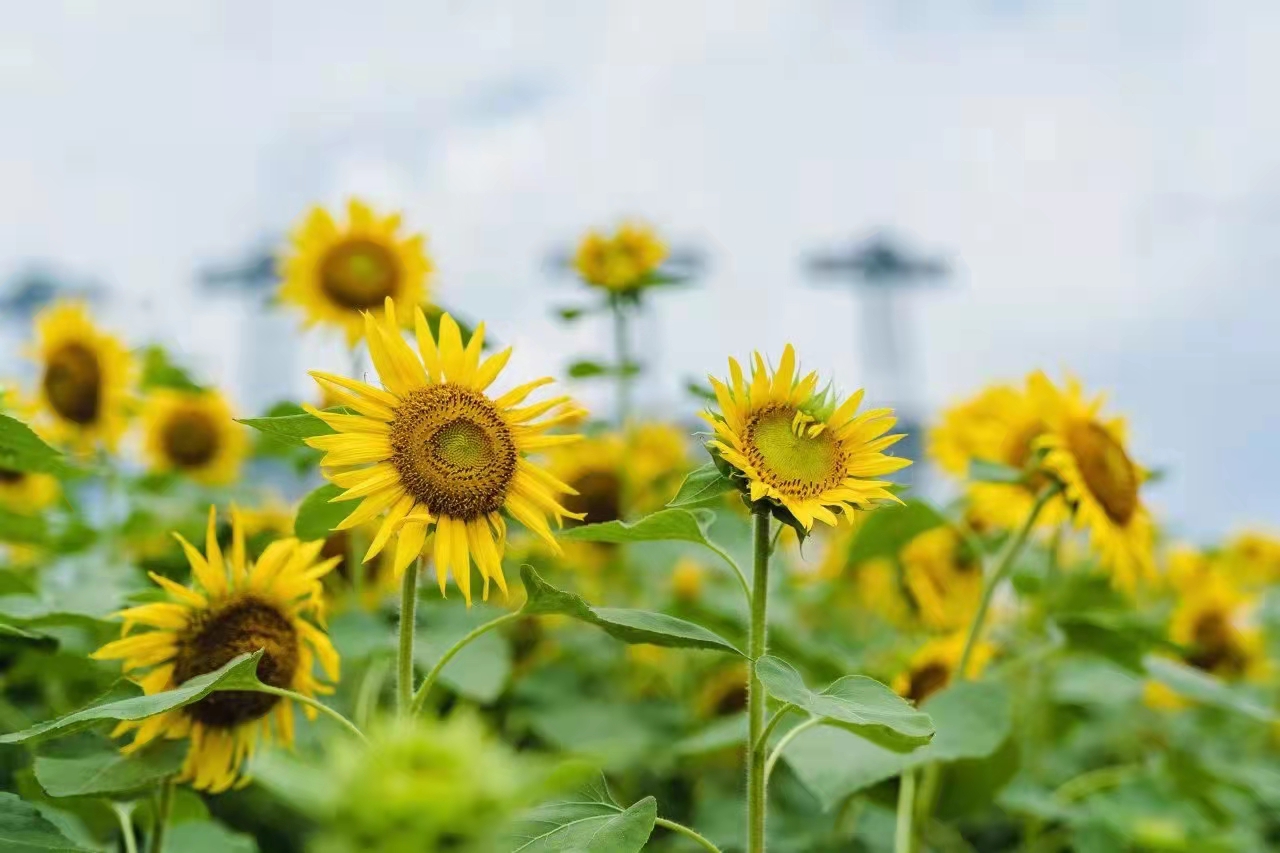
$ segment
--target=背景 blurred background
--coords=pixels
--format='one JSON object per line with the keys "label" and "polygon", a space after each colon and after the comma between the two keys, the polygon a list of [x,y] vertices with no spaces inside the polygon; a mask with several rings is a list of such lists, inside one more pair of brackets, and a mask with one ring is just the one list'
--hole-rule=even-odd
{"label": "\u80cc\u666f blurred background", "polygon": [[[898,297],[904,355],[901,389],[869,388],[869,398],[911,397],[926,413],[992,379],[1017,379],[1033,367],[1074,370],[1131,417],[1138,460],[1169,473],[1150,495],[1176,533],[1198,537],[1279,518],[1280,338],[1272,332],[1280,304],[1273,282],[1280,256],[1280,115],[1272,107],[1280,8],[1269,3],[980,1],[651,3],[368,3],[340,8],[304,2],[188,2],[53,2],[10,5],[0,35],[0,373],[20,374],[31,309],[49,286],[96,293],[96,314],[136,343],[159,341],[229,389],[247,415],[279,398],[309,394],[306,367],[345,365],[342,341],[318,331],[295,344],[296,314],[262,307],[263,259],[307,206],[360,194],[429,233],[438,299],[517,347],[513,378],[560,371],[581,352],[606,349],[606,328],[588,322],[568,331],[554,321],[553,307],[573,301],[572,282],[549,262],[587,227],[639,215],[705,262],[695,291],[654,299],[641,333],[650,366],[638,394],[649,410],[689,414],[699,405],[683,385],[756,347],[774,353],[793,340],[808,365],[832,371],[843,388],[878,381],[860,353],[867,301],[810,275],[815,254],[847,254],[883,228],[911,256],[945,259],[946,277]],[[603,410],[608,389],[576,389]]]}

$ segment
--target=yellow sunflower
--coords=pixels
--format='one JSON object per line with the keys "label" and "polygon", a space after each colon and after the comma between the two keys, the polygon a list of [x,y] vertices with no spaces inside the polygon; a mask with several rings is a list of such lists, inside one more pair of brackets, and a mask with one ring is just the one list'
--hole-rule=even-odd
{"label": "yellow sunflower", "polygon": [[[1029,392],[1001,383],[984,389],[976,396],[946,410],[928,436],[928,453],[942,469],[960,478],[967,478],[975,461],[996,462],[1022,471],[1032,460],[1035,440],[1044,432],[1046,425]],[[1034,476],[1024,483],[966,482],[967,506],[966,517],[976,530],[1016,529],[1024,523],[1045,481],[1043,477]],[[1054,498],[1042,509],[1037,525],[1046,528],[1058,525],[1066,518],[1065,507],[1060,498]]]}
{"label": "yellow sunflower", "polygon": [[902,550],[899,556],[903,569],[904,580],[923,624],[934,630],[957,630],[967,625],[977,606],[983,588],[983,579],[979,564],[959,534],[952,527],[942,526],[925,532],[912,539]]}
{"label": "yellow sunflower", "polygon": [[429,530],[434,529],[434,560],[442,594],[449,572],[470,603],[470,563],[474,561],[483,578],[486,597],[491,579],[506,593],[501,558],[506,539],[506,524],[500,511],[505,510],[559,552],[546,516],[581,518],[561,505],[561,496],[573,491],[565,484],[525,458],[526,453],[571,443],[580,436],[545,433],[576,411],[547,415],[566,406],[567,396],[521,407],[529,393],[553,380],[537,379],[494,398],[485,393],[509,360],[510,348],[480,360],[484,331],[482,323],[464,348],[458,325],[446,314],[441,317],[439,339],[433,337],[420,308],[415,313],[418,356],[400,334],[397,310],[388,297],[382,324],[367,313],[365,336],[383,388],[319,371],[311,375],[357,414],[336,414],[308,408],[338,433],[307,439],[309,445],[327,452],[321,463],[331,481],[347,490],[335,501],[360,500],[359,506],[336,527],[343,531],[387,513],[363,560],[377,556],[395,533],[397,540],[393,569],[397,578],[422,551]]}
{"label": "yellow sunflower", "polygon": [[659,510],[673,492],[677,482],[689,469],[688,443],[686,434],[667,424],[647,423],[630,428],[625,435],[609,433],[588,437],[570,447],[556,448],[547,458],[547,468],[554,477],[572,488],[574,494],[564,500],[565,506],[584,515],[586,524],[605,522]]}
{"label": "yellow sunflower", "polygon": [[653,229],[641,223],[623,223],[612,236],[591,230],[581,241],[574,257],[574,267],[587,283],[614,292],[630,292],[642,285],[645,279],[663,263],[668,253],[667,247]]}
{"label": "yellow sunflower", "polygon": [[1102,397],[1086,400],[1079,382],[1070,379],[1064,391],[1059,389],[1040,371],[1028,378],[1029,391],[1046,424],[1046,430],[1034,441],[1036,448],[1045,451],[1042,467],[1063,484],[1065,500],[1072,510],[1076,527],[1088,531],[1091,545],[1122,588],[1132,591],[1140,580],[1153,575],[1154,527],[1138,491],[1147,473],[1131,459],[1126,448],[1126,428],[1121,418],[1103,420],[1100,415]]}
{"label": "yellow sunflower", "polygon": [[858,416],[857,410],[863,396],[861,389],[838,405],[825,394],[816,394],[817,372],[798,378],[794,348],[787,344],[777,371],[768,369],[761,355],[756,352],[749,384],[737,360],[729,359],[730,384],[710,376],[720,411],[703,413],[716,432],[708,447],[741,474],[752,501],[768,501],[787,510],[808,531],[816,519],[835,526],[841,513],[849,518],[852,511],[868,509],[879,501],[899,501],[886,487],[891,483],[877,478],[910,466],[910,460],[887,455],[883,452],[905,436],[884,434],[897,422],[890,409],[872,409]]}
{"label": "yellow sunflower", "polygon": [[670,580],[671,588],[675,598],[684,601],[696,601],[702,593],[707,572],[704,566],[696,560],[688,557],[683,557],[677,561],[672,570]]}
{"label": "yellow sunflower", "polygon": [[[949,685],[955,677],[964,648],[966,636],[963,630],[944,637],[929,640],[912,655],[907,666],[894,680],[893,689],[901,696],[918,704]],[[971,653],[965,673],[965,678],[974,678],[982,672],[994,654],[994,648],[986,642],[978,641]]]}
{"label": "yellow sunflower", "polygon": [[[239,655],[264,649],[257,674],[264,683],[312,697],[332,690],[314,672],[317,662],[330,683],[339,677],[339,658],[324,629],[320,578],[334,567],[335,560],[318,561],[321,543],[300,543],[293,538],[274,541],[255,563],[247,559],[243,524],[233,510],[231,554],[225,561],[216,536],[216,513],[211,507],[204,555],[176,533],[190,563],[195,582],[188,587],[152,573],[151,578],[168,593],[168,600],[122,610],[122,637],[93,652],[94,659],[123,660],[123,667],[148,695],[176,688],[193,677],[215,671]],[[134,732],[134,739],[121,750],[127,754],[162,736],[171,739],[190,737],[190,747],[179,779],[211,793],[226,790],[240,779],[242,765],[262,740],[276,739],[291,745],[294,731],[293,701],[271,694],[246,691],[217,692],[193,704],[142,720],[120,722],[112,736]],[[315,710],[305,705],[303,711],[314,720]]]}
{"label": "yellow sunflower", "polygon": [[43,310],[35,319],[36,340],[32,353],[41,367],[37,399],[40,411],[48,416],[46,424],[52,438],[83,453],[99,444],[113,451],[126,428],[134,363],[128,351],[118,339],[98,329],[92,321],[85,306],[77,302],[58,302]]}
{"label": "yellow sunflower", "polygon": [[1226,571],[1241,582],[1257,586],[1274,583],[1280,579],[1280,537],[1260,531],[1247,531],[1232,538],[1226,545],[1221,556]]}
{"label": "yellow sunflower", "polygon": [[427,282],[433,267],[424,247],[425,239],[421,234],[401,235],[401,214],[379,215],[363,202],[354,198],[347,204],[347,222],[340,223],[323,207],[314,207],[292,235],[289,252],[281,260],[281,300],[296,304],[306,312],[306,326],[324,322],[344,329],[348,344],[354,346],[365,330],[362,312],[379,308],[388,297],[398,306],[397,320],[401,327],[411,324],[414,308],[427,300]]}
{"label": "yellow sunflower", "polygon": [[234,422],[232,410],[224,397],[216,391],[190,392],[159,388],[149,395],[144,412],[144,448],[151,470],[158,472],[178,471],[199,482],[210,484],[223,484],[233,481],[237,476],[248,449],[247,438],[242,427]]}

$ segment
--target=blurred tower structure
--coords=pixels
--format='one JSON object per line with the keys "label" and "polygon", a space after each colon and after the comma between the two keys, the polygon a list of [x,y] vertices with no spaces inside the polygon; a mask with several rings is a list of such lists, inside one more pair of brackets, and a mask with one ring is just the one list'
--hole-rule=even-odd
{"label": "blurred tower structure", "polygon": [[[901,297],[907,289],[941,285],[951,270],[943,259],[915,254],[883,231],[847,249],[815,253],[805,261],[806,271],[821,285],[848,286],[857,290],[860,298],[860,339],[864,381],[870,399],[876,404],[892,405],[898,412],[901,428],[909,436],[898,445],[896,454],[916,460],[922,460],[924,418],[923,405],[917,383],[918,375],[908,310]],[[922,483],[922,468],[918,463],[904,472],[905,478],[918,486]]]}
{"label": "blurred tower structure", "polygon": [[294,395],[292,378],[294,329],[287,326],[289,320],[273,309],[271,304],[280,280],[277,271],[277,259],[272,243],[264,243],[240,260],[224,265],[210,265],[199,272],[201,288],[213,294],[227,293],[237,297],[242,306],[238,360],[239,385],[235,398],[241,411],[250,414],[259,414],[276,402]]}

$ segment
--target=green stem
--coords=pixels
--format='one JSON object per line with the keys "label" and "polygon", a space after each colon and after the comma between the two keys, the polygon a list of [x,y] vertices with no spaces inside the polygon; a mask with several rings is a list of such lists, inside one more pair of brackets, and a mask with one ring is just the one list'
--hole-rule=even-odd
{"label": "green stem", "polygon": [[134,803],[127,803],[111,802],[111,809],[116,814],[120,827],[125,853],[138,853],[132,818]]}
{"label": "green stem", "polygon": [[149,849],[149,853],[163,853],[164,844],[171,813],[175,786],[174,777],[169,777],[161,783],[159,800]]}
{"label": "green stem", "polygon": [[721,853],[720,849],[709,840],[692,829],[676,822],[659,817],[655,821],[656,825],[660,826],[672,831],[683,835],[698,843],[706,850],[712,853]]}
{"label": "green stem", "polygon": [[384,683],[390,663],[386,657],[379,657],[370,661],[358,689],[353,716],[355,725],[361,728],[367,727],[371,717]]}
{"label": "green stem", "polygon": [[707,540],[702,543],[709,549],[720,557],[726,563],[732,568],[749,603],[752,596],[751,587],[743,571],[736,561],[723,549]]}
{"label": "green stem", "polygon": [[1097,769],[1077,776],[1062,784],[1053,792],[1053,799],[1061,803],[1067,803],[1079,800],[1105,789],[1117,786],[1145,768],[1142,764],[1134,763]]}
{"label": "green stem", "polygon": [[418,574],[422,567],[422,557],[405,568],[402,582],[399,631],[397,693],[397,713],[402,717],[410,714],[413,695],[414,651],[414,634],[415,630]]}
{"label": "green stem", "polygon": [[364,743],[369,742],[362,730],[336,710],[313,698],[294,691],[263,684],[253,689],[259,692],[267,693],[289,699],[310,707],[314,708],[337,722]]}
{"label": "green stem", "polygon": [[787,702],[777,710],[773,716],[768,722],[761,734],[760,739],[755,746],[756,749],[767,749],[767,744],[770,737],[785,715],[798,707],[793,704]]}
{"label": "green stem", "polygon": [[610,301],[614,323],[615,367],[617,383],[617,429],[623,430],[630,418],[631,400],[631,376],[628,369],[631,362],[628,320],[623,302],[617,295],[612,295]]}
{"label": "green stem", "polygon": [[910,853],[914,848],[914,829],[913,825],[915,792],[915,770],[906,770],[901,777],[898,798],[894,853]]}
{"label": "green stem", "polygon": [[465,646],[486,633],[503,625],[521,618],[524,614],[516,610],[498,617],[475,628],[452,645],[442,656],[428,673],[413,698],[411,714],[419,714],[425,705],[429,691],[445,667]]}
{"label": "green stem", "polygon": [[795,726],[781,737],[777,745],[769,756],[764,771],[766,788],[774,768],[784,750],[794,739],[805,731],[822,724],[822,717],[812,717]]}
{"label": "green stem", "polygon": [[768,578],[771,518],[767,505],[754,511],[754,573],[748,641],[748,655],[751,664],[748,677],[748,705],[749,727],[747,742],[748,757],[747,801],[748,809],[748,853],[763,853],[765,846],[766,807],[765,766],[767,744],[760,742],[765,725],[766,696],[763,686],[755,672],[755,662],[764,656],[767,645],[767,616]]}

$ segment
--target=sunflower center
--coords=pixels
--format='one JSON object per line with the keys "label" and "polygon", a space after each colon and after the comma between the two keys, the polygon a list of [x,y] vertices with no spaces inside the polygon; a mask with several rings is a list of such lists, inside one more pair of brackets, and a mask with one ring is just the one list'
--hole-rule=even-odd
{"label": "sunflower center", "polygon": [[790,497],[811,498],[839,485],[844,478],[844,462],[842,446],[829,430],[821,429],[792,406],[772,405],[757,411],[747,423],[744,436],[748,459],[764,481]]}
{"label": "sunflower center", "polygon": [[584,521],[568,520],[570,525],[613,521],[621,518],[621,482],[616,472],[605,470],[595,470],[586,472],[569,483],[579,494],[568,499],[568,509],[586,514]]}
{"label": "sunflower center", "polygon": [[1185,658],[1188,664],[1204,671],[1223,675],[1234,676],[1242,675],[1247,665],[1246,655],[1237,642],[1235,633],[1226,614],[1217,611],[1204,614],[1193,627],[1192,636],[1195,649]]}
{"label": "sunflower center", "polygon": [[372,240],[357,238],[342,242],[330,249],[321,262],[319,274],[322,289],[335,303],[352,310],[366,310],[380,306],[386,297],[396,295],[399,271],[396,259],[386,247]]}
{"label": "sunflower center", "polygon": [[1086,485],[1111,521],[1119,525],[1125,525],[1133,518],[1138,506],[1138,477],[1136,469],[1120,444],[1101,426],[1092,422],[1082,422],[1071,425],[1067,432],[1067,444],[1077,463]]}
{"label": "sunflower center", "polygon": [[206,464],[214,458],[218,449],[218,433],[215,426],[205,414],[197,412],[181,412],[172,416],[165,425],[162,439],[165,453],[177,466],[184,468],[196,468]]}
{"label": "sunflower center", "polygon": [[951,672],[950,667],[940,662],[934,661],[911,672],[909,680],[906,698],[918,704],[922,702],[947,684],[950,678]]}
{"label": "sunflower center", "polygon": [[42,382],[45,393],[53,409],[64,419],[83,425],[94,422],[99,414],[101,393],[101,367],[97,356],[90,348],[78,343],[69,343],[54,351],[48,358]]}
{"label": "sunflower center", "polygon": [[518,455],[511,430],[494,403],[479,392],[449,383],[414,389],[405,395],[390,426],[391,459],[405,488],[435,516],[443,515],[467,520],[501,509],[516,471]]}
{"label": "sunflower center", "polygon": [[[200,613],[198,618],[179,639],[174,671],[174,683],[181,684],[194,677],[214,671],[240,655],[261,649],[265,652],[258,665],[258,678],[273,687],[291,688],[299,663],[299,638],[291,619],[274,605],[254,597],[240,597],[216,609]],[[224,691],[213,693],[201,700],[185,707],[185,713],[195,721],[214,728],[229,729],[263,717],[278,703],[279,696],[251,691]]]}
{"label": "sunflower center", "polygon": [[0,467],[0,485],[12,485],[20,483],[24,480],[26,476],[25,472]]}

